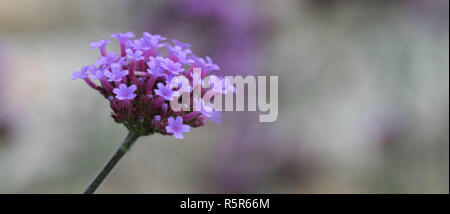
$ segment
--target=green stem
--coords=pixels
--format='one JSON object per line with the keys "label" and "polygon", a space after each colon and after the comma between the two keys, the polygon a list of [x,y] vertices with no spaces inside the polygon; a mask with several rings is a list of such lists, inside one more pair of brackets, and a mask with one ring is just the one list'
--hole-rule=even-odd
{"label": "green stem", "polygon": [[124,140],[120,147],[116,150],[115,154],[109,159],[98,174],[97,175],[86,188],[84,192],[82,193],[87,194],[93,194],[96,190],[103,182],[118,162],[130,148],[137,139],[140,136],[130,132]]}

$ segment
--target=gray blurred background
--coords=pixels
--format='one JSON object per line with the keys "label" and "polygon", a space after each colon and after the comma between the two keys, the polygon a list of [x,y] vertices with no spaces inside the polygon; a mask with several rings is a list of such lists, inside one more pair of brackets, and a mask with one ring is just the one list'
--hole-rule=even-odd
{"label": "gray blurred background", "polygon": [[193,44],[193,51],[201,56],[209,55],[221,66],[223,74],[264,75],[279,75],[279,116],[276,122],[263,124],[258,122],[258,116],[255,112],[225,113],[222,125],[209,124],[205,127],[193,129],[182,142],[166,136],[157,135],[140,138],[100,189],[98,193],[449,193],[449,3],[445,0],[346,1],[328,0],[224,0],[114,1],[0,0],[0,193],[80,193],[127,134],[126,129],[112,121],[107,101],[81,81],[69,81],[72,72],[95,61],[99,51],[88,51],[89,42],[109,37],[110,33],[132,31],[138,34],[147,31]]}

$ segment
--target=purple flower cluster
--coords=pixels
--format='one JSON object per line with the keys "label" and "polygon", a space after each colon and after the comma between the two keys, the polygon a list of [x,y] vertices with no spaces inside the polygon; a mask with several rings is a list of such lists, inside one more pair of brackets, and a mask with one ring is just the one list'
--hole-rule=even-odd
{"label": "purple flower cluster", "polygon": [[[193,54],[189,44],[181,43],[176,40],[169,42],[164,37],[144,32],[141,38],[134,39],[134,32],[112,34],[111,37],[116,39],[120,45],[120,54],[106,51],[106,46],[111,40],[102,40],[90,43],[91,49],[99,49],[101,55],[94,64],[88,65],[74,72],[71,79],[83,79],[89,86],[98,91],[109,100],[113,119],[118,123],[122,123],[132,132],[138,135],[149,135],[155,133],[166,135],[172,135],[178,139],[183,139],[183,132],[189,132],[191,127],[197,127],[205,125],[205,119],[210,119],[214,121],[219,121],[219,112],[215,112],[211,106],[203,105],[204,100],[195,96],[190,103],[191,111],[174,111],[169,107],[170,101],[180,98],[181,93],[187,93],[193,97],[193,85],[185,84],[177,78],[181,76],[193,83],[193,68],[200,68],[202,78],[212,71],[218,71],[219,67],[208,57],[204,59]],[[208,89],[200,88],[201,96],[207,93]],[[171,86],[170,82],[181,83],[176,86]],[[226,93],[225,89],[222,93]]]}

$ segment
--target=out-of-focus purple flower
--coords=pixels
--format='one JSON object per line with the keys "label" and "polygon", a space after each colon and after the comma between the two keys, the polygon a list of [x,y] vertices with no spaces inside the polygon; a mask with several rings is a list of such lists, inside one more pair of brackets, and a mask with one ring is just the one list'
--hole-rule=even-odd
{"label": "out-of-focus purple flower", "polygon": [[132,85],[129,87],[128,88],[125,84],[121,84],[120,83],[119,88],[114,88],[113,91],[116,95],[116,98],[120,100],[133,100],[136,96],[137,95],[133,93],[137,90],[137,89],[136,85]]}
{"label": "out-of-focus purple flower", "polygon": [[181,116],[177,116],[175,120],[173,117],[168,118],[168,125],[166,126],[166,130],[168,133],[172,133],[176,139],[184,139],[183,132],[189,132],[190,130],[190,126],[186,125],[183,124],[183,119]]}
{"label": "out-of-focus purple flower", "polygon": [[[150,28],[162,31],[166,31],[175,35],[181,35],[185,34],[195,38],[204,45],[202,51],[206,52],[213,56],[221,66],[221,72],[228,74],[255,74],[263,72],[265,68],[264,64],[267,52],[265,48],[264,41],[269,37],[273,24],[272,16],[269,11],[260,6],[258,2],[246,0],[176,0],[172,1],[164,1],[158,10],[149,17]],[[171,26],[189,24],[190,28],[185,32],[181,29],[171,28]],[[174,41],[173,43],[185,49],[180,43]]]}
{"label": "out-of-focus purple flower", "polygon": [[164,98],[166,100],[172,100],[173,98],[174,92],[168,83],[167,85],[166,83],[165,87],[162,83],[158,83],[157,85],[158,89],[155,89],[155,94],[160,96]]}
{"label": "out-of-focus purple flower", "polygon": [[[262,75],[266,70],[266,64],[270,50],[265,42],[271,35],[274,20],[270,10],[266,10],[263,2],[246,0],[176,0],[172,1],[164,1],[158,9],[148,18],[149,28],[167,32],[173,35],[186,35],[194,39],[192,44],[196,47],[195,52],[200,51],[209,54],[220,67],[220,73],[230,75],[236,74],[241,75]],[[227,129],[225,134],[227,137],[221,138],[217,148],[222,155],[216,157],[219,162],[227,163],[222,167],[218,164],[210,164],[215,167],[219,166],[217,180],[211,180],[214,186],[224,185],[226,192],[248,192],[255,177],[261,177],[261,170],[252,168],[245,152],[256,151],[253,147],[249,150],[242,151],[243,146],[249,145],[249,141],[261,142],[266,139],[260,135],[249,134],[249,120],[246,115],[238,115],[233,121],[237,121],[237,129]],[[225,78],[221,87],[214,93],[228,93],[237,91]],[[194,66],[202,68],[202,78],[206,73],[206,67],[207,59],[198,59]],[[188,115],[192,117],[201,117],[212,116],[208,110],[203,108],[203,113],[198,116]],[[172,27],[190,25],[186,30]],[[201,84],[202,80],[194,79],[194,84]],[[184,49],[186,48],[174,41],[174,46],[178,45]],[[186,115],[183,120],[189,121]],[[240,167],[235,167],[238,162]],[[197,105],[202,102],[196,102]],[[253,177],[254,173],[258,175]]]}

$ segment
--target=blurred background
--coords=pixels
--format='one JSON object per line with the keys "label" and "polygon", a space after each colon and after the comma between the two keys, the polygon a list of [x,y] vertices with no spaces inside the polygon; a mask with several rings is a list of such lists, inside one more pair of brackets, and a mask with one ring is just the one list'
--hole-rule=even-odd
{"label": "blurred background", "polygon": [[161,0],[157,1],[119,0],[110,1],[0,0],[0,193],[80,193],[122,141],[128,131],[122,126],[113,122],[107,101],[81,81],[69,81],[72,72],[95,61],[99,51],[88,51],[90,42],[109,37],[111,33],[133,31],[138,35],[146,31],[193,44],[193,52],[201,56],[210,55],[220,66],[224,74],[279,75],[279,118],[274,123],[259,123],[256,112],[224,113],[222,125],[208,124],[185,135],[185,140],[179,142],[172,137],[157,135],[140,138],[97,193],[449,193],[449,2],[445,0],[340,1],[336,0]]}

